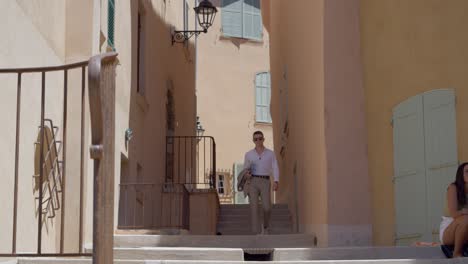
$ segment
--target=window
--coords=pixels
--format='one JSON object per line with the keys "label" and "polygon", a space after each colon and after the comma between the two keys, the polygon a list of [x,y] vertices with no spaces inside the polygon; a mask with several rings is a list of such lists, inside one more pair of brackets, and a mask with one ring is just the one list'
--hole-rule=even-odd
{"label": "window", "polygon": [[270,72],[264,72],[256,75],[255,82],[255,88],[256,110],[256,122],[267,123],[271,123],[272,121],[270,113],[270,107],[271,89]]}
{"label": "window", "polygon": [[224,194],[224,175],[218,175],[218,193],[220,194]]}
{"label": "window", "polygon": [[137,30],[137,92],[142,95],[146,94],[145,93],[144,84],[144,72],[145,68],[144,63],[144,46],[145,42],[144,33],[143,20],[144,22],[144,17],[139,11],[138,15]]}
{"label": "window", "polygon": [[108,27],[107,38],[108,46],[114,50],[115,50],[114,34],[115,16],[115,0],[108,0]]}
{"label": "window", "polygon": [[260,5],[260,0],[222,0],[222,30],[224,36],[260,40],[262,39],[262,32],[263,28]]}

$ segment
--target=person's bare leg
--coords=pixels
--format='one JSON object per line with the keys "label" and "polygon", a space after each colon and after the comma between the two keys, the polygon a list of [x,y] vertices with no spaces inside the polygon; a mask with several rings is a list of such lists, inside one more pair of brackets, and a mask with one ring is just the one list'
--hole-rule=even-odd
{"label": "person's bare leg", "polygon": [[468,217],[459,217],[452,222],[445,230],[443,236],[443,243],[446,245],[454,245],[453,257],[463,257],[463,246],[467,240],[468,228]]}

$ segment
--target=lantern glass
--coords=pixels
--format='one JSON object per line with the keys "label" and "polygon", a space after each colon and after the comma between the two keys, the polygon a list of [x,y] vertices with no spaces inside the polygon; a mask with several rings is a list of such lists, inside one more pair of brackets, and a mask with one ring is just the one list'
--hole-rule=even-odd
{"label": "lantern glass", "polygon": [[199,24],[203,29],[205,32],[212,25],[217,12],[217,8],[213,6],[211,2],[207,0],[203,0],[199,5],[198,7],[194,8],[195,11],[197,15]]}

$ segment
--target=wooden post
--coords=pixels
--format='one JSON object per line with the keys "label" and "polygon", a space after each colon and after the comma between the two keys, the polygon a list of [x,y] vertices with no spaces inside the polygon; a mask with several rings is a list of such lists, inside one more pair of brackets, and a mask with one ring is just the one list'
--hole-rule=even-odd
{"label": "wooden post", "polygon": [[115,132],[115,75],[116,59],[117,53],[112,52],[96,56],[90,59],[88,71],[89,77],[89,98],[90,108],[92,145],[90,148],[91,158],[94,159],[94,182],[93,217],[93,264],[113,264],[113,244],[114,222],[114,170]]}

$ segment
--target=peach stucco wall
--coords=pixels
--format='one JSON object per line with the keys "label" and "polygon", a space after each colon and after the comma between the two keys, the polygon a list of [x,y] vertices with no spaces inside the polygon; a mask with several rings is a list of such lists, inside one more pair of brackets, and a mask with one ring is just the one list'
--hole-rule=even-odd
{"label": "peach stucco wall", "polygon": [[410,97],[431,90],[445,88],[454,89],[457,100],[456,108],[457,126],[458,160],[463,161],[468,159],[468,141],[465,136],[468,131],[467,119],[468,111],[468,76],[466,72],[468,61],[468,35],[461,33],[466,31],[468,2],[461,0],[446,1],[440,0],[406,0],[384,1],[361,0],[361,35],[368,130],[369,172],[372,180],[373,238],[375,245],[394,245],[395,223],[393,178],[393,141],[391,121],[393,108]]}
{"label": "peach stucco wall", "polygon": [[366,229],[370,232],[371,217],[370,206],[370,184],[368,172],[366,124],[365,115],[365,102],[362,76],[360,39],[359,0],[326,0],[325,5],[325,28],[324,33],[325,43],[324,47],[325,59],[325,128],[326,134],[328,194],[329,212],[329,224],[336,225],[356,225],[360,229]]}
{"label": "peach stucco wall", "polygon": [[232,170],[234,163],[243,163],[245,152],[253,148],[252,133],[257,130],[261,130],[265,136],[265,144],[268,148],[273,149],[273,131],[272,124],[257,123],[255,119],[255,77],[257,73],[270,72],[269,49],[269,36],[267,31],[263,29],[263,39],[259,41],[227,37],[223,36],[221,18],[222,20],[221,0],[210,1],[219,9],[213,25],[206,34],[201,34],[197,41],[197,110],[201,123],[206,130],[204,134],[215,137],[217,148],[217,169]]}
{"label": "peach stucco wall", "polygon": [[[281,202],[286,202],[292,210],[294,223],[298,226],[299,232],[308,233],[317,233],[320,243],[326,242],[326,232],[323,227],[327,222],[327,182],[326,175],[324,97],[323,32],[323,13],[324,5],[323,1],[297,1],[295,5],[288,5],[287,1],[270,1],[268,10],[263,10],[264,20],[269,21],[271,70],[272,74],[272,115],[274,123],[276,153],[285,146],[285,157],[278,155],[282,175],[284,176],[277,198]],[[283,132],[284,128],[279,107],[281,102],[280,89],[285,89],[287,85],[288,95],[287,99],[289,135],[285,143]],[[309,20],[307,27],[303,27],[306,16]]]}
{"label": "peach stucco wall", "polygon": [[[317,233],[319,246],[352,245],[367,245],[371,243],[371,225],[369,197],[369,179],[367,169],[366,139],[366,124],[364,107],[364,96],[361,73],[360,37],[359,32],[359,1],[330,1],[297,1],[292,5],[285,1],[269,1],[264,20],[269,22],[270,39],[271,47],[270,51],[273,86],[273,109],[275,144],[278,153],[283,147],[284,155],[281,159],[282,172],[287,180],[279,194],[280,201],[286,201],[294,210],[294,219],[299,232]],[[284,122],[285,101],[287,101],[287,129]]]}

